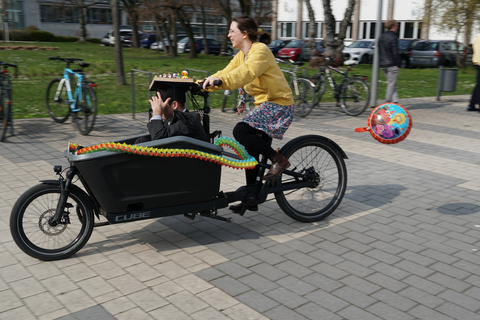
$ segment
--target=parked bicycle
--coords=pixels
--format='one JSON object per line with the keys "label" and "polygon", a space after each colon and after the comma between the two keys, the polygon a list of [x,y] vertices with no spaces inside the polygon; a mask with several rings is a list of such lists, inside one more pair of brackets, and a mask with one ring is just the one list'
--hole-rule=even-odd
{"label": "parked bicycle", "polygon": [[[332,58],[326,57],[324,66],[320,66],[318,73],[309,78],[313,85],[311,88],[311,93],[305,95],[309,97],[313,96],[315,99],[310,100],[312,103],[306,103],[299,106],[295,105],[295,111],[296,115],[303,117],[307,116],[315,106],[318,106],[325,92],[326,86],[326,79],[328,79],[328,83],[334,93],[334,97],[336,101],[342,108],[345,113],[352,116],[356,116],[362,114],[367,107],[370,99],[370,89],[367,76],[354,75],[350,78],[349,73],[353,69],[349,66],[344,70],[331,66]],[[332,75],[332,71],[340,74],[343,78],[338,84]]]}
{"label": "parked bicycle", "polygon": [[[57,78],[51,81],[48,87],[46,97],[47,110],[54,121],[58,123],[64,123],[72,113],[73,120],[77,125],[79,130],[82,135],[88,135],[93,128],[97,111],[97,101],[95,91],[92,89],[98,85],[93,82],[87,80],[83,69],[89,66],[89,63],[77,62],[81,69],[70,69],[70,64],[84,59],[70,58],[50,57],[49,60],[59,60],[63,61],[67,64],[63,74],[63,78]],[[76,84],[73,95],[72,84]],[[76,77],[76,83],[74,78],[72,77]]]}
{"label": "parked bicycle", "polygon": [[10,79],[10,75],[8,71],[8,67],[15,67],[15,77],[17,77],[17,64],[12,64],[0,61],[0,66],[4,67],[0,74],[0,141],[4,141],[7,131],[7,127],[10,127],[10,132],[12,136],[14,135],[13,130],[13,116],[11,100],[12,96],[12,88]]}
{"label": "parked bicycle", "polygon": [[[233,112],[236,112],[241,113],[239,112],[246,110],[248,113],[250,110],[249,103],[254,101],[254,97],[248,94],[243,88],[239,88],[238,90],[237,105],[232,108]],[[229,108],[230,103],[228,102],[229,98],[230,95],[237,90],[225,90],[224,93],[224,98],[221,111],[224,112]]]}
{"label": "parked bicycle", "polygon": [[304,61],[283,60],[276,58],[277,63],[287,64],[289,66],[286,68],[281,68],[282,72],[284,72],[287,81],[291,89],[295,107],[295,115],[299,116],[304,117],[303,110],[307,110],[312,108],[315,95],[314,90],[314,84],[309,80],[304,78],[298,77],[298,68],[304,64]]}

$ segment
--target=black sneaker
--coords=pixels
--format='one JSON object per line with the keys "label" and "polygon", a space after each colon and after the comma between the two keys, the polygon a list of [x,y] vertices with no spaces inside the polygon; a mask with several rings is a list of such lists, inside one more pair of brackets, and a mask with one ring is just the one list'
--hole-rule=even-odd
{"label": "black sneaker", "polygon": [[480,111],[480,109],[476,108],[467,107],[466,110],[467,111]]}

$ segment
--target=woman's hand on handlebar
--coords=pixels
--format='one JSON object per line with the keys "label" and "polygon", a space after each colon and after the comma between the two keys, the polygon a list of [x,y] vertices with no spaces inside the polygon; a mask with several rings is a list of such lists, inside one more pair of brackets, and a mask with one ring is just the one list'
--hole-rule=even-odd
{"label": "woman's hand on handlebar", "polygon": [[215,81],[222,81],[219,78],[210,76],[211,77],[206,78],[203,83],[203,89],[205,89],[209,86],[214,87],[215,85]]}

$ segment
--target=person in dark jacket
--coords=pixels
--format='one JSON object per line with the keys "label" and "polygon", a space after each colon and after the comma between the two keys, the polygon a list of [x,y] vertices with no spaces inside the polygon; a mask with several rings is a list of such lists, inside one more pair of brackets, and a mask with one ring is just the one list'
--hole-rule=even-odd
{"label": "person in dark jacket", "polygon": [[379,49],[379,64],[383,71],[387,79],[387,83],[386,102],[391,102],[398,103],[399,100],[396,88],[396,82],[401,64],[401,59],[398,46],[398,37],[397,33],[399,26],[398,22],[395,20],[387,20],[385,26],[388,30],[380,36],[378,43]]}
{"label": "person in dark jacket", "polygon": [[201,122],[200,115],[195,112],[190,112],[185,109],[185,92],[189,89],[189,85],[170,83],[165,83],[164,88],[160,89],[156,92],[156,96],[153,96],[150,101],[152,112],[152,116],[147,125],[150,135],[144,136],[137,139],[135,143],[145,142],[175,136],[187,136],[208,142],[207,136]]}

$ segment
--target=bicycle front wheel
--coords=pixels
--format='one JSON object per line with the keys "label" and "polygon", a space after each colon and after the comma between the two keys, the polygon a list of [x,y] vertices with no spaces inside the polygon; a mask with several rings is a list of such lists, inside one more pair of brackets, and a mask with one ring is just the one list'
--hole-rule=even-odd
{"label": "bicycle front wheel", "polygon": [[6,103],[6,98],[5,94],[2,93],[4,92],[0,92],[0,142],[4,140],[6,135],[7,127],[9,124],[9,114],[11,113],[10,106],[10,105]]}
{"label": "bicycle front wheel", "polygon": [[83,135],[88,135],[93,128],[97,111],[97,105],[96,96],[94,91],[88,84],[84,84],[82,88],[82,98],[77,100],[76,108],[79,110],[76,113],[76,122],[80,132]]}
{"label": "bicycle front wheel", "polygon": [[[322,137],[313,135],[299,137],[289,142],[282,148],[281,152],[289,161],[291,165],[288,170],[302,174],[308,177],[314,182],[314,186],[279,192],[275,192],[275,197],[279,206],[289,217],[302,222],[310,222],[319,221],[332,214],[341,202],[345,192],[347,184],[347,175],[346,166],[342,155],[338,147]],[[277,185],[286,184],[290,182],[300,182],[308,178],[296,178],[284,173],[276,179]]]}
{"label": "bicycle front wheel", "polygon": [[298,95],[295,86],[293,86],[292,91],[294,102],[295,115],[300,117],[304,117],[308,115],[312,110],[314,105],[315,91],[309,80],[301,78],[296,80],[296,84],[298,91]]}
{"label": "bicycle front wheel", "polygon": [[78,187],[72,186],[61,220],[58,224],[53,225],[49,222],[55,214],[61,191],[59,185],[41,184],[28,189],[17,201],[12,210],[10,220],[10,228],[13,239],[22,251],[35,258],[43,260],[55,260],[67,258],[75,253],[85,245],[91,236],[94,225],[94,215],[88,199]]}
{"label": "bicycle front wheel", "polygon": [[51,81],[47,89],[46,102],[48,112],[51,117],[54,121],[58,123],[62,123],[66,121],[70,114],[70,101],[68,96],[67,89],[66,85],[63,79],[58,78]]}
{"label": "bicycle front wheel", "polygon": [[362,79],[357,78],[353,78],[348,80],[342,87],[340,95],[341,105],[346,114],[350,115],[355,116],[359,115],[364,112],[368,105],[370,98],[370,90],[368,84]]}

